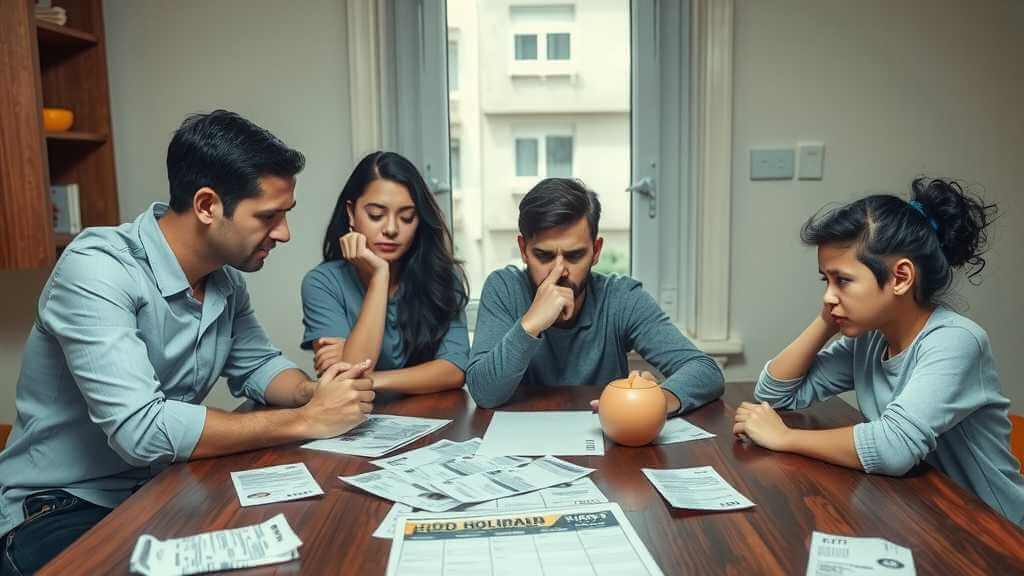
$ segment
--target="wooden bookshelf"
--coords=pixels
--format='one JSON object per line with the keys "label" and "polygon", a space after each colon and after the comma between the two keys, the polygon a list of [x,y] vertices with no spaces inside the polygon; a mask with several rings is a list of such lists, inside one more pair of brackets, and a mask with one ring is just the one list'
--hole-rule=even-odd
{"label": "wooden bookshelf", "polygon": [[[12,152],[0,156],[0,268],[14,269],[50,267],[58,253],[73,237],[54,234],[49,196],[50,184],[79,184],[82,227],[119,224],[118,205],[101,0],[54,0],[54,4],[67,10],[68,21],[63,27],[34,19],[34,0],[0,0],[0,78],[0,122],[5,127],[0,135],[0,149]],[[44,132],[40,110],[45,106],[71,109],[76,117],[70,132]]]}

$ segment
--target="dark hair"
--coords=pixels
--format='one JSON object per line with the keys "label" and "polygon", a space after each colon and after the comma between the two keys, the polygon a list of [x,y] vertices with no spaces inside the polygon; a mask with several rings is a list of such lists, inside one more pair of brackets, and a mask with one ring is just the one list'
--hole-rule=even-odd
{"label": "dark hair", "polygon": [[415,206],[419,223],[410,249],[402,256],[400,285],[398,291],[398,321],[409,366],[426,362],[434,358],[451,322],[460,316],[468,300],[468,288],[461,263],[454,258],[452,240],[441,210],[416,167],[407,159],[397,153],[377,151],[364,157],[354,169],[341,192],[330,220],[323,242],[323,261],[334,261],[342,258],[339,238],[351,230],[346,204],[356,202],[373,180],[384,179],[403,185],[408,191]]}
{"label": "dark hair", "polygon": [[240,200],[260,195],[259,177],[270,175],[286,178],[294,176],[303,169],[306,160],[301,153],[288,147],[273,134],[235,113],[224,110],[216,110],[207,114],[192,114],[187,117],[173,135],[167,151],[167,169],[170,191],[170,208],[179,214],[189,209],[196,191],[204,186],[214,190],[223,203],[225,216],[231,217]]}
{"label": "dark hair", "polygon": [[601,211],[601,204],[595,192],[591,190],[579,179],[559,178],[547,178],[535,185],[520,202],[518,226],[521,235],[528,240],[542,231],[575,223],[582,217],[586,217],[592,239],[597,238]]}
{"label": "dark hair", "polygon": [[892,195],[872,195],[843,206],[820,212],[803,224],[800,237],[806,245],[848,244],[857,246],[857,258],[870,269],[881,287],[889,278],[889,268],[883,258],[893,256],[909,258],[918,270],[914,297],[922,304],[931,304],[948,289],[952,281],[952,268],[968,268],[968,278],[972,278],[984,269],[987,240],[986,228],[993,221],[997,209],[995,204],[985,204],[982,199],[967,194],[959,183],[953,180],[918,178],[912,182],[910,203]]}

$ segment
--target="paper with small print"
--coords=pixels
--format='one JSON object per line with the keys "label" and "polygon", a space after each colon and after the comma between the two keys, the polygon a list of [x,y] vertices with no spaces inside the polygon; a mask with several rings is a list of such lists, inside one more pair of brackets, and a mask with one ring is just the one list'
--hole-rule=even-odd
{"label": "paper with small print", "polygon": [[304,463],[294,463],[241,471],[231,472],[231,478],[241,506],[247,506],[294,500],[325,494]]}
{"label": "paper with small print", "polygon": [[437,430],[451,422],[451,420],[390,415],[370,415],[365,422],[342,435],[332,438],[312,441],[302,446],[307,448],[345,454],[369,457],[380,457]]}
{"label": "paper with small print", "polygon": [[911,550],[881,538],[862,538],[834,535],[813,531],[810,552],[806,576],[867,576],[871,575],[912,576],[917,575]]}
{"label": "paper with small print", "polygon": [[474,474],[450,479],[432,484],[440,491],[464,503],[473,503],[520,494],[575,480],[590,474],[595,470],[576,465],[552,456],[545,456],[522,466]]}
{"label": "paper with small print", "polygon": [[468,512],[449,513],[439,518],[433,516],[403,515],[398,518],[395,537],[391,545],[387,576],[456,576],[484,574],[499,576],[589,575],[657,576],[662,572],[619,506],[613,502],[593,505],[569,507],[530,512],[494,513]]}
{"label": "paper with small print", "polygon": [[302,543],[291,528],[283,514],[278,514],[265,522],[247,527],[209,532],[182,538],[160,540],[148,534],[140,536],[130,558],[130,572],[146,576],[177,576],[258,566],[287,562],[298,557],[298,549]]}
{"label": "paper with small print", "polygon": [[641,469],[649,480],[662,495],[673,507],[700,510],[734,510],[752,507],[756,505],[737,491],[710,466],[675,469]]}
{"label": "paper with small print", "polygon": [[682,418],[677,417],[668,419],[658,436],[653,443],[657,445],[676,443],[702,439],[712,438],[716,435],[709,432],[693,424]]}
{"label": "paper with small print", "polygon": [[[514,512],[572,506],[604,503],[608,502],[607,498],[590,478],[584,477],[572,482],[549,487],[534,492],[483,502],[465,507],[463,511],[482,512]],[[393,538],[397,518],[401,515],[413,512],[412,507],[396,502],[373,534],[377,538],[389,539]],[[430,514],[421,512],[420,515]],[[445,513],[438,513],[439,517]]]}
{"label": "paper with small print", "polygon": [[382,468],[393,469],[407,469],[450,460],[458,457],[475,455],[482,441],[478,438],[473,438],[462,442],[456,442],[446,439],[442,439],[430,445],[383,459],[374,460],[370,463]]}

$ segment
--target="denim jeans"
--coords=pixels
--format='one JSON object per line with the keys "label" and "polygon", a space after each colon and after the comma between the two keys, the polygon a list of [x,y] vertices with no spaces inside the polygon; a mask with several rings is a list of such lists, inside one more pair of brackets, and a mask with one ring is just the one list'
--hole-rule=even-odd
{"label": "denim jeans", "polygon": [[107,515],[111,509],[96,505],[61,490],[50,490],[29,495],[23,503],[25,520],[0,539],[0,576],[26,576],[34,573]]}

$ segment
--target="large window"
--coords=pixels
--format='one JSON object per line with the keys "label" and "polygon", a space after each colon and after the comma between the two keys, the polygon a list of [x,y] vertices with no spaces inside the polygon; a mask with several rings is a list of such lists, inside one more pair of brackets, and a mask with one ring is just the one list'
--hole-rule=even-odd
{"label": "large window", "polygon": [[652,0],[602,0],[546,5],[508,0],[395,0],[386,4],[393,10],[393,69],[381,75],[384,95],[396,103],[385,101],[382,116],[383,143],[413,158],[447,212],[459,258],[465,261],[473,298],[477,298],[488,273],[507,264],[522,265],[516,241],[519,201],[544,177],[576,177],[598,193],[603,209],[599,232],[606,241],[598,271],[629,274],[641,280],[668,313],[685,324],[692,304],[679,294],[689,294],[691,257],[689,133],[689,1],[659,2]]}
{"label": "large window", "polygon": [[[459,66],[473,66],[473,72],[463,67],[457,100],[449,101],[450,135],[459,134],[461,214],[453,214],[454,236],[460,256],[465,260],[473,295],[477,296],[488,273],[507,264],[521,264],[516,239],[519,201],[540,180],[551,177],[578,178],[600,195],[603,211],[600,232],[605,239],[605,252],[599,270],[630,274],[631,198],[625,191],[631,182],[630,91],[631,71],[630,0],[597,0],[575,4],[521,5],[509,0],[448,0],[445,29],[459,38],[460,54],[478,54],[475,64],[463,60]],[[448,48],[449,66],[454,53]],[[575,61],[573,70],[564,66]]]}

